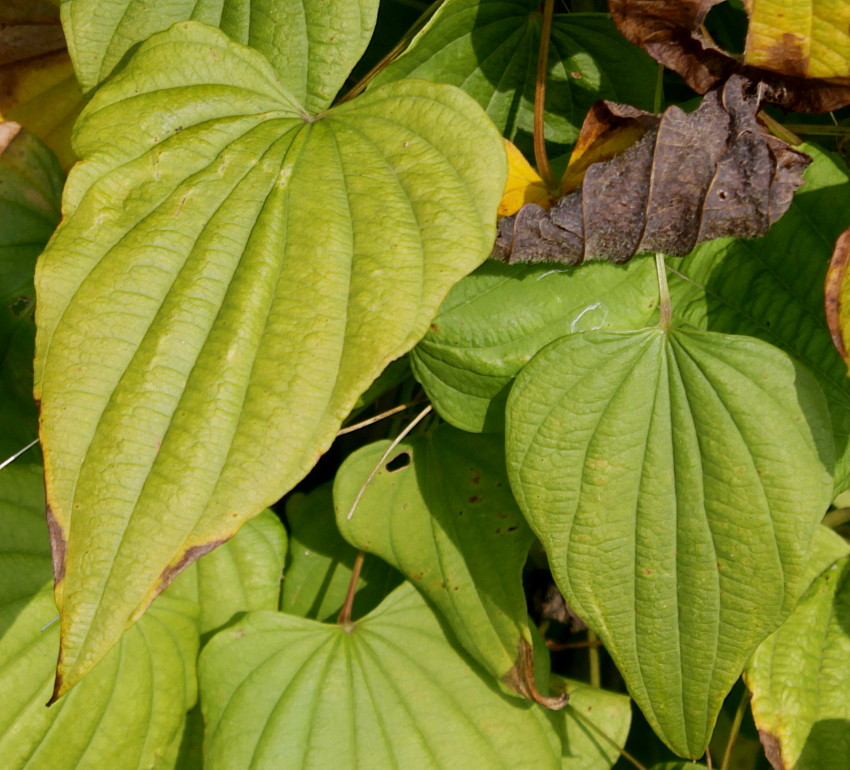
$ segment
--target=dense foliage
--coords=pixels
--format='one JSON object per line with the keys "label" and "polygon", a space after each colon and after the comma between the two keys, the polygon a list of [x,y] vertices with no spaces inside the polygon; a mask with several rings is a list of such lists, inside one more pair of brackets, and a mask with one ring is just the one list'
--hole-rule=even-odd
{"label": "dense foliage", "polygon": [[[0,623],[0,763],[5,768],[669,768],[689,758],[713,767],[842,770],[850,764],[850,549],[844,537],[850,482],[850,384],[824,315],[824,282],[835,239],[850,223],[850,173],[844,159],[850,65],[847,13],[835,4],[777,0],[771,12],[743,2],[611,2],[531,0],[202,0],[3,0],[0,33],[10,52],[0,63],[0,412]],[[673,230],[687,256],[653,255]]]}

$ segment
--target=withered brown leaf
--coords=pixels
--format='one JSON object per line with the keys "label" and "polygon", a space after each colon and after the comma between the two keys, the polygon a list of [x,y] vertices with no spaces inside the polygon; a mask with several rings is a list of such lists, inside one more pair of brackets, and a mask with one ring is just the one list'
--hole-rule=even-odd
{"label": "withered brown leaf", "polygon": [[722,86],[708,92],[698,109],[689,114],[674,106],[657,116],[628,106],[606,102],[591,112],[581,133],[604,135],[597,123],[602,120],[621,127],[631,121],[641,126],[644,135],[617,157],[587,166],[581,187],[560,199],[549,212],[535,204],[527,204],[515,215],[501,220],[492,257],[508,262],[556,261],[574,265],[591,258],[623,263],[640,253],[659,252],[672,256],[685,256],[700,242],[726,236],[752,238],[762,236],[787,210],[811,158],[764,131],[756,118],[763,86],[752,86],[744,77],[734,76]]}
{"label": "withered brown leaf", "polygon": [[835,110],[850,104],[850,83],[846,78],[828,79],[802,77],[798,44],[793,40],[784,41],[768,58],[771,68],[748,66],[716,46],[706,35],[702,24],[710,9],[724,0],[609,0],[609,7],[614,21],[621,33],[631,42],[641,47],[660,63],[680,74],[689,86],[701,94],[734,74],[744,75],[751,81],[764,83],[764,101],[793,111],[820,113]]}

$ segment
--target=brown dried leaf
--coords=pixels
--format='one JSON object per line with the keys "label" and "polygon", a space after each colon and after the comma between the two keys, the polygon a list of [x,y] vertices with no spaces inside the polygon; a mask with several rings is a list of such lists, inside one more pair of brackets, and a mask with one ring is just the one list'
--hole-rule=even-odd
{"label": "brown dried leaf", "polygon": [[762,57],[752,36],[748,38],[746,60],[758,62],[767,66],[749,66],[719,48],[705,35],[702,25],[709,10],[724,0],[610,0],[609,7],[613,18],[621,33],[631,42],[641,47],[658,61],[681,75],[691,88],[702,94],[734,74],[741,74],[754,82],[765,83],[765,102],[798,112],[828,112],[850,104],[850,80],[846,77],[829,78],[805,77],[807,67],[801,67],[799,52],[801,39],[810,40],[801,34],[784,45],[770,47]]}
{"label": "brown dried leaf", "polygon": [[[647,129],[640,139],[615,158],[588,166],[581,188],[559,200],[550,211],[529,203],[515,215],[501,220],[492,257],[508,262],[556,261],[574,265],[591,258],[623,263],[640,253],[659,252],[672,256],[685,256],[700,242],[726,236],[752,238],[761,236],[786,212],[810,158],[765,132],[756,119],[763,87],[752,89],[745,79],[736,75],[723,86],[709,92],[696,112],[688,114],[673,106],[660,116],[640,112],[631,107],[607,103],[605,110],[593,110],[590,121],[604,120],[607,111],[612,121],[637,120]],[[596,125],[589,132],[604,135]]]}

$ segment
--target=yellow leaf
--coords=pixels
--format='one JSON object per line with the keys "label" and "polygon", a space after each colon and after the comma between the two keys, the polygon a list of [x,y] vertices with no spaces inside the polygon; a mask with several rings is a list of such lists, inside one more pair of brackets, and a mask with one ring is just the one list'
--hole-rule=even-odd
{"label": "yellow leaf", "polygon": [[514,215],[524,204],[533,202],[547,209],[553,205],[555,199],[541,178],[513,143],[504,139],[508,161],[508,176],[502,199],[498,209],[498,215],[503,217]]}
{"label": "yellow leaf", "polygon": [[750,17],[745,56],[746,64],[797,77],[846,80],[850,75],[850,4],[843,0],[750,0],[747,4]]}

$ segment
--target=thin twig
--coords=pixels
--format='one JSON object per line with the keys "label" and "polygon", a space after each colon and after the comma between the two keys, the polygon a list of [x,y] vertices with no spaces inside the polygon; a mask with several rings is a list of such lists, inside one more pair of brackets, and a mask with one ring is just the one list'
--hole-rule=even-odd
{"label": "thin twig", "polygon": [[735,714],[730,730],[721,765],[720,770],[728,770],[730,765],[733,751],[747,707],[749,703],[750,695],[749,691],[745,688],[744,692]]}
{"label": "thin twig", "polygon": [[0,464],[0,470],[1,470],[9,465],[31,448],[40,442],[38,437],[31,442],[11,456],[9,457]]}
{"label": "thin twig", "polygon": [[351,519],[366,489],[391,453],[398,445],[413,429],[420,422],[433,410],[430,404],[423,409],[393,441],[388,447],[370,473],[358,492],[346,517],[347,521]]}
{"label": "thin twig", "polygon": [[419,398],[412,401],[402,404],[370,418],[343,428],[336,433],[337,437],[371,425],[405,410],[422,402],[422,398]]}
{"label": "thin twig", "polygon": [[338,617],[337,624],[345,626],[350,625],[354,598],[356,591],[365,557],[365,552],[361,549],[356,556],[352,569],[352,572],[347,591],[346,596]]}
{"label": "thin twig", "polygon": [[594,647],[598,647],[602,645],[601,641],[597,639],[580,642],[568,643],[559,643],[552,640],[546,640],[545,644],[548,649],[554,651],[562,651],[572,649],[576,649]]}
{"label": "thin twig", "polygon": [[586,725],[613,747],[617,750],[620,755],[634,766],[638,770],[647,770],[647,768],[609,736],[599,727],[576,708],[571,705],[567,705],[567,709]]}
{"label": "thin twig", "polygon": [[713,770],[713,765],[710,749],[706,746],[705,755],[707,770]]}
{"label": "thin twig", "polygon": [[555,188],[555,181],[545,146],[545,104],[546,84],[548,72],[548,58],[554,6],[554,0],[544,0],[543,16],[535,86],[533,139],[535,158],[537,169],[547,188],[551,189]]}

